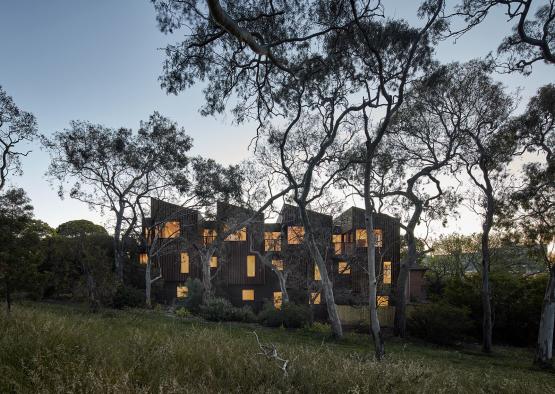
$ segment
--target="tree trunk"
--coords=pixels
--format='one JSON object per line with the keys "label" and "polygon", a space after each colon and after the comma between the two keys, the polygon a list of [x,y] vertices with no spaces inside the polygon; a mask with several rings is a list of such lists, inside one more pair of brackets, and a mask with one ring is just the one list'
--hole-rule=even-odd
{"label": "tree trunk", "polygon": [[286,278],[284,274],[275,268],[274,270],[273,270],[278,278],[280,289],[282,296],[282,304],[285,304],[289,302],[289,298],[286,286]]}
{"label": "tree trunk", "polygon": [[311,227],[306,210],[306,207],[299,204],[299,208],[301,215],[301,219],[305,229],[305,239],[307,242],[310,256],[318,267],[320,274],[323,293],[330,322],[333,336],[337,339],[342,338],[343,334],[342,327],[334,297],[333,286],[329,278],[325,262],[320,252]]}
{"label": "tree trunk", "polygon": [[407,242],[407,256],[401,263],[399,275],[396,281],[395,294],[395,305],[394,330],[394,335],[398,336],[402,338],[406,337],[406,324],[407,284],[410,271],[410,267],[416,265],[417,256],[416,245],[416,239],[414,236],[414,227],[410,222],[406,231],[405,238]]}
{"label": "tree trunk", "polygon": [[483,339],[482,348],[483,352],[488,353],[492,352],[492,319],[491,296],[489,276],[490,266],[489,231],[490,232],[493,222],[493,211],[494,207],[493,202],[493,196],[489,195],[487,199],[486,217],[484,223],[481,243],[482,245],[482,295],[483,317],[483,333],[482,331]]}
{"label": "tree trunk", "polygon": [[204,303],[211,297],[212,291],[211,284],[210,261],[213,253],[207,252],[205,253],[201,253],[202,275],[203,291],[204,289],[203,298]]}
{"label": "tree trunk", "polygon": [[543,302],[538,336],[537,346],[534,363],[542,367],[551,367],[553,362],[553,343],[555,319],[555,264],[553,264],[550,269],[550,275]]}
{"label": "tree trunk", "polygon": [[148,309],[152,307],[151,294],[151,288],[152,284],[151,275],[151,266],[150,257],[148,257],[148,261],[145,268],[145,303]]}
{"label": "tree trunk", "polygon": [[374,342],[376,360],[382,360],[385,354],[385,350],[383,337],[381,331],[376,302],[377,302],[377,288],[376,269],[375,246],[375,241],[372,210],[369,200],[365,198],[365,224],[367,235],[367,265],[368,273],[369,295],[370,323],[371,332]]}

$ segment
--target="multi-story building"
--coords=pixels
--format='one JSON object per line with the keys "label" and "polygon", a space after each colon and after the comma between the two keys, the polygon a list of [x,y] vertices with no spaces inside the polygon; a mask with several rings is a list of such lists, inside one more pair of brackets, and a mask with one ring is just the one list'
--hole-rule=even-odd
{"label": "multi-story building", "polygon": [[[232,205],[218,202],[214,220],[205,220],[199,212],[152,198],[151,205],[151,217],[145,221],[144,228],[156,229],[161,246],[152,257],[155,270],[162,277],[164,291],[160,301],[170,303],[187,294],[186,282],[188,278],[202,278],[200,256],[214,241],[219,245],[210,261],[210,273],[215,294],[227,299],[236,306],[249,305],[256,309],[261,308],[264,302],[273,302],[276,306],[280,305],[282,296],[279,282],[274,270],[280,270],[286,278],[286,288],[291,301],[313,304],[314,310],[324,312],[319,268],[310,257],[304,240],[305,232],[297,207],[284,205],[275,223],[265,223],[262,215],[252,220],[253,213]],[[336,303],[346,305],[364,305],[368,299],[367,252],[368,245],[364,221],[364,210],[352,207],[334,219],[327,215],[309,211],[309,220],[319,252],[325,261],[328,274],[333,284]],[[400,260],[400,223],[396,218],[383,214],[374,214],[376,245],[376,272],[379,284],[378,304],[386,306],[393,302],[392,296],[398,275]],[[411,299],[423,297],[422,280],[423,271],[416,268],[411,270],[407,295]],[[227,228],[243,223],[249,217],[248,224],[219,243],[217,236]],[[146,261],[146,257],[141,254],[140,261]]]}

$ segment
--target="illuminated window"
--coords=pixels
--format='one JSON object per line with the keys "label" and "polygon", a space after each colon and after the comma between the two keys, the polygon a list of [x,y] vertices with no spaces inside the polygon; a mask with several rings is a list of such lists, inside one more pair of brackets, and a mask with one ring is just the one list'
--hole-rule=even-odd
{"label": "illuminated window", "polygon": [[356,232],[356,246],[359,247],[366,247],[368,246],[367,237],[367,233],[365,229],[357,229]]}
{"label": "illuminated window", "polygon": [[339,263],[338,270],[339,274],[348,275],[351,273],[351,268],[348,264],[347,262],[340,261]]}
{"label": "illuminated window", "polygon": [[183,298],[187,297],[188,293],[188,287],[186,286],[177,286],[177,289],[176,294],[177,298]]}
{"label": "illuminated window", "polygon": [[341,254],[342,248],[342,237],[340,234],[336,234],[332,236],[332,241],[334,248],[334,252],[336,255]]}
{"label": "illuminated window", "polygon": [[280,251],[281,249],[281,233],[279,232],[265,232],[264,250],[267,251]]}
{"label": "illuminated window", "polygon": [[376,303],[378,307],[384,307],[389,305],[389,297],[387,296],[377,296]]}
{"label": "illuminated window", "polygon": [[246,289],[242,290],[242,300],[245,301],[253,301],[255,300],[254,291],[253,289]]}
{"label": "illuminated window", "polygon": [[217,268],[218,264],[218,258],[216,256],[212,256],[210,260],[210,268]]}
{"label": "illuminated window", "polygon": [[247,258],[247,277],[255,277],[256,275],[256,260],[254,255],[248,255]]}
{"label": "illuminated window", "polygon": [[283,260],[272,260],[272,265],[276,270],[283,271]]}
{"label": "illuminated window", "polygon": [[146,253],[143,253],[139,254],[139,260],[140,264],[145,265],[148,263],[148,255]]}
{"label": "illuminated window", "polygon": [[383,283],[386,284],[391,284],[392,279],[391,262],[389,261],[384,261],[383,264]]}
{"label": "illuminated window", "polygon": [[321,304],[321,293],[317,292],[313,292],[315,293],[311,293],[311,304],[317,305]]}
{"label": "illuminated window", "polygon": [[160,238],[176,238],[180,236],[180,222],[178,221],[171,221],[167,222],[162,225],[162,229],[160,234]]}
{"label": "illuminated window", "polygon": [[247,233],[246,227],[243,227],[243,228],[234,233],[231,234],[227,237],[226,237],[225,241],[246,241]]}
{"label": "illuminated window", "polygon": [[381,229],[374,229],[375,242],[375,246],[381,248],[383,245],[383,233]]}
{"label": "illuminated window", "polygon": [[217,235],[217,234],[216,230],[210,229],[204,229],[203,232],[203,241],[204,245],[208,245],[212,243],[215,239]]}
{"label": "illuminated window", "polygon": [[314,280],[321,280],[321,276],[320,271],[317,265],[315,263],[314,268]]}
{"label": "illuminated window", "polygon": [[276,309],[280,309],[282,305],[282,292],[273,292],[273,300],[274,306]]}
{"label": "illuminated window", "polygon": [[187,252],[181,252],[180,257],[180,273],[189,273],[189,256]]}
{"label": "illuminated window", "polygon": [[304,228],[301,226],[289,226],[288,229],[288,244],[300,244],[303,242],[304,238]]}

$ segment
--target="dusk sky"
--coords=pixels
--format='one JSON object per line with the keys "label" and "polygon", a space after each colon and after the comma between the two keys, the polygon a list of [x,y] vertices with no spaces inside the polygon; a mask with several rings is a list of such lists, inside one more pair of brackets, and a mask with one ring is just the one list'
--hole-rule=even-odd
{"label": "dusk sky", "polygon": [[[181,40],[180,33],[165,37],[157,28],[153,6],[148,0],[1,0],[0,5],[0,84],[20,108],[32,112],[37,118],[40,132],[47,135],[68,127],[70,120],[86,120],[112,127],[126,126],[136,129],[140,121],[156,110],[176,121],[194,138],[193,153],[213,158],[222,163],[235,163],[249,155],[247,147],[254,134],[254,125],[237,126],[232,123],[231,115],[217,117],[202,117],[198,111],[203,99],[199,86],[178,96],[168,95],[160,88],[158,80],[165,54],[159,49],[170,43]],[[91,212],[83,203],[68,199],[61,201],[44,176],[49,160],[48,155],[36,143],[30,156],[24,160],[23,177],[11,177],[11,184],[23,187],[29,194],[35,208],[36,217],[54,226],[69,220],[83,218],[102,223],[106,221],[96,212]],[[456,44],[451,40],[443,43],[437,48],[437,58],[443,62],[469,60],[495,50],[503,37],[511,31],[502,13],[488,16],[488,21],[458,40]],[[531,76],[503,75],[496,76],[511,89],[522,88],[521,97],[524,105],[538,87],[553,81],[553,67],[536,65]],[[387,15],[403,17],[415,23],[415,0],[385,0]],[[477,217],[466,216],[451,227],[450,231],[470,232],[480,230]]]}

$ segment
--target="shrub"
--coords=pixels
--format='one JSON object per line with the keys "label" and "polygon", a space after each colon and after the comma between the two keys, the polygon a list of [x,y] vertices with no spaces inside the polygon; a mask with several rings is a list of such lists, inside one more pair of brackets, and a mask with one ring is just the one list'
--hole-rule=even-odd
{"label": "shrub", "polygon": [[185,308],[184,307],[180,307],[175,311],[175,315],[180,318],[184,318],[189,317],[191,316],[191,312]]}
{"label": "shrub", "polygon": [[427,341],[443,345],[451,345],[463,339],[472,328],[473,324],[469,317],[470,312],[467,308],[454,306],[444,302],[437,302],[418,306],[411,313],[408,319],[407,323],[409,331],[413,336],[423,339]]}
{"label": "shrub", "polygon": [[232,309],[234,308],[229,301],[223,298],[215,297],[207,300],[206,303],[200,306],[200,315],[205,319],[211,321],[230,321],[233,313]]}
{"label": "shrub", "polygon": [[276,309],[272,302],[266,302],[263,307],[263,308],[258,315],[258,320],[260,324],[270,327],[278,327],[282,326],[283,322],[283,314],[280,309]]}
{"label": "shrub", "polygon": [[232,315],[231,320],[236,321],[248,323],[251,323],[257,321],[256,316],[252,310],[249,306],[243,306],[242,308],[238,308],[232,307]]}
{"label": "shrub", "polygon": [[179,305],[181,305],[191,312],[195,314],[199,313],[203,298],[204,289],[202,284],[200,280],[198,279],[189,278],[186,282],[185,285],[188,289],[187,297],[180,301]]}
{"label": "shrub", "polygon": [[286,328],[300,328],[308,326],[312,323],[312,317],[310,309],[306,306],[304,306],[292,303],[287,303],[282,306],[283,324]]}
{"label": "shrub", "polygon": [[126,307],[140,307],[144,306],[144,294],[142,290],[133,287],[120,284],[117,288],[112,301],[112,307],[118,309],[122,309]]}

